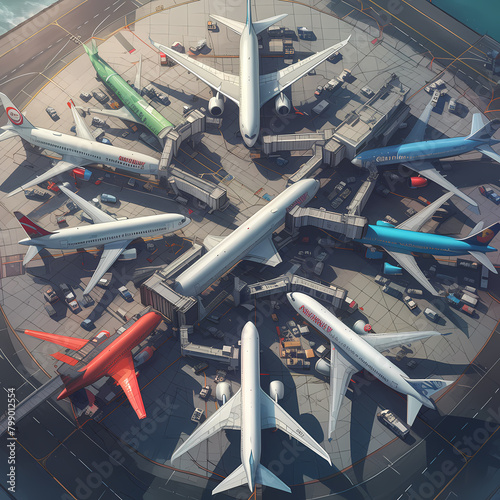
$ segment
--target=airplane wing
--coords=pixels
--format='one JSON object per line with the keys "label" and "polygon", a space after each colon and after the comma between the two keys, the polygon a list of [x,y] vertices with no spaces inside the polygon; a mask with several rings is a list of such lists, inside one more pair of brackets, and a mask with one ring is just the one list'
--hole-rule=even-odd
{"label": "airplane wing", "polygon": [[261,106],[284,90],[310,71],[323,62],[329,57],[347,44],[351,36],[350,35],[347,39],[333,46],[315,54],[303,60],[289,66],[277,72],[260,75],[260,104]]}
{"label": "airplane wing", "polygon": [[413,128],[406,138],[403,143],[408,143],[419,142],[424,140],[425,133],[431,113],[433,108],[430,101],[422,113]]}
{"label": "airplane wing", "polygon": [[241,35],[245,27],[245,23],[232,20],[221,16],[210,14],[209,13],[209,17],[213,18],[216,21],[220,23],[225,25],[234,32],[240,35]]}
{"label": "airplane wing", "polygon": [[277,265],[282,262],[282,260],[276,248],[275,247],[271,236],[270,236],[257,245],[251,249],[244,259],[259,263],[265,264],[269,266],[273,267]]}
{"label": "airplane wing", "polygon": [[74,102],[71,100],[67,103],[72,113],[75,124],[76,131],[76,135],[81,138],[91,141],[95,141],[95,138],[82,117],[79,113],[75,106]]}
{"label": "airplane wing", "polygon": [[393,259],[410,274],[425,288],[432,294],[439,297],[439,294],[422,272],[412,255],[396,252],[391,251],[384,249]]}
{"label": "airplane wing", "polygon": [[450,182],[441,175],[434,167],[431,163],[425,161],[419,162],[404,163],[403,165],[417,172],[432,181],[440,185],[447,190],[469,203],[469,209],[479,215],[478,203],[466,195]]}
{"label": "airplane wing", "polygon": [[125,394],[129,400],[139,419],[145,418],[146,414],[135,371],[134,363],[131,353],[130,353],[115,364],[108,374],[111,377],[121,386]]}
{"label": "airplane wing", "polygon": [[444,203],[454,195],[451,191],[443,195],[438,199],[402,223],[397,226],[397,229],[400,229],[412,231],[419,231],[421,228],[434,214]]}
{"label": "airplane wing", "polygon": [[409,344],[421,340],[423,340],[431,336],[441,335],[441,333],[434,331],[417,331],[413,332],[390,333],[374,334],[364,334],[359,336],[373,347],[380,352],[405,344]]}
{"label": "airplane wing", "polygon": [[233,397],[223,405],[194,431],[174,453],[171,458],[172,462],[195,446],[202,442],[221,430],[226,429],[232,429],[241,430],[241,388]]}
{"label": "airplane wing", "polygon": [[195,75],[211,87],[217,90],[222,94],[237,104],[239,104],[240,91],[239,88],[239,76],[228,74],[213,68],[198,61],[161,44],[157,43],[150,39],[151,43],[157,48],[183,67]]}
{"label": "airplane wing", "polygon": [[94,223],[112,222],[117,221],[113,217],[107,214],[79,196],[69,189],[63,185],[57,186],[77,205],[93,219]]}
{"label": "airplane wing", "polygon": [[96,269],[83,293],[85,295],[89,294],[94,287],[119,257],[133,239],[128,240],[124,240],[108,243],[104,245],[104,249]]}
{"label": "airplane wing", "polygon": [[122,119],[120,120],[125,120],[137,123],[142,123],[139,119],[130,112],[125,106],[121,108],[116,110],[112,109],[108,110],[107,109],[87,108],[79,108],[90,114],[94,113],[102,115]]}
{"label": "airplane wing", "polygon": [[86,159],[72,158],[67,158],[57,162],[54,166],[42,174],[29,181],[18,188],[9,193],[7,196],[8,197],[12,196],[24,190],[34,186],[42,182],[49,180],[54,177],[60,174],[71,170],[76,167],[86,165],[90,162]]}
{"label": "airplane wing", "polygon": [[277,428],[288,434],[326,460],[331,466],[331,461],[328,454],[288,413],[261,389],[260,395],[261,409],[261,429]]}
{"label": "airplane wing", "polygon": [[357,372],[362,370],[363,368],[351,358],[341,349],[331,344],[330,379],[330,404],[329,427],[328,435],[330,438],[335,429],[343,399],[347,391],[352,375]]}

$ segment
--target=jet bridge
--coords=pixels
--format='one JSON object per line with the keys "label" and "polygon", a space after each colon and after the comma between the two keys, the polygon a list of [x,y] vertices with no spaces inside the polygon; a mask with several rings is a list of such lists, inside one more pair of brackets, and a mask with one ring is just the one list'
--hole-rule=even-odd
{"label": "jet bridge", "polygon": [[302,208],[296,205],[286,216],[285,223],[287,229],[295,234],[300,227],[309,226],[317,227],[329,232],[333,232],[345,235],[348,239],[360,239],[365,235],[368,227],[368,220],[364,217],[356,215],[344,214],[326,211],[324,208],[319,209],[311,208]]}

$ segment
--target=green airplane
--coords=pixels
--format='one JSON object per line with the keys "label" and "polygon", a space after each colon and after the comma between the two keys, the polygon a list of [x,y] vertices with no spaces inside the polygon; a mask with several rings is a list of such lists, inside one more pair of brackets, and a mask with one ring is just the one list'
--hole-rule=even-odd
{"label": "green airplane", "polygon": [[[89,112],[118,118],[138,123],[143,125],[151,131],[159,140],[162,145],[164,145],[166,133],[175,126],[149,104],[119,75],[99,56],[96,42],[93,39],[91,49],[84,44],[83,45],[98,76],[105,86],[115,94],[125,107],[117,110],[97,109],[90,108],[85,110]],[[140,80],[141,62],[140,64],[136,79],[136,85],[140,86]]]}

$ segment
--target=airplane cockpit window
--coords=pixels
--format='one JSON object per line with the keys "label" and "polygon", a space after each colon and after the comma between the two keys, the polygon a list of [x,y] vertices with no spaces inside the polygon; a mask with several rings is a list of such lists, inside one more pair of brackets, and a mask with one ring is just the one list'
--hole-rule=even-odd
{"label": "airplane cockpit window", "polygon": [[245,137],[251,140],[255,138],[257,134],[252,134],[254,135],[250,136],[246,134],[245,133]]}

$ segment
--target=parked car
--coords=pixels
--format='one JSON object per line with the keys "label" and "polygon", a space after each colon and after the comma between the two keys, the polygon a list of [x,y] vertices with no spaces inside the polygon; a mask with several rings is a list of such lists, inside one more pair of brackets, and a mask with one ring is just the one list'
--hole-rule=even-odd
{"label": "parked car", "polygon": [[432,321],[437,322],[439,318],[439,315],[433,310],[429,308],[426,308],[424,311],[424,315],[429,319]]}
{"label": "parked car", "polygon": [[117,199],[114,195],[111,195],[106,193],[102,193],[100,197],[101,198],[101,202],[106,203],[117,203],[118,200]]}
{"label": "parked car", "polygon": [[409,288],[411,289],[407,289],[407,293],[411,296],[415,296],[419,297],[423,296],[423,291],[419,289],[413,289]]}
{"label": "parked car", "polygon": [[403,299],[403,301],[410,310],[413,310],[417,308],[417,304],[414,302],[410,296],[405,296]]}
{"label": "parked car", "polygon": [[94,329],[95,328],[95,324],[88,318],[81,322],[80,326],[87,331],[90,331]]}
{"label": "parked car", "polygon": [[59,298],[53,288],[50,287],[43,291],[43,293],[44,297],[47,302],[52,303],[56,302],[60,299]]}
{"label": "parked car", "polygon": [[323,90],[323,86],[321,85],[319,85],[316,89],[314,93],[314,94],[316,97],[320,96]]}
{"label": "parked car", "polygon": [[63,294],[65,301],[68,303],[75,299],[76,298],[71,286],[65,283],[60,283],[60,288]]}
{"label": "parked car", "polygon": [[454,113],[456,110],[457,103],[456,100],[457,99],[451,98],[448,105],[448,111],[452,113]]}
{"label": "parked car", "polygon": [[377,414],[378,419],[386,425],[397,435],[401,438],[404,439],[409,432],[409,429],[405,423],[404,423],[390,411],[391,410],[386,409]]}
{"label": "parked car", "polygon": [[79,311],[80,310],[80,306],[76,299],[68,302],[68,306],[73,313],[75,313]]}
{"label": "parked car", "polygon": [[50,107],[48,107],[47,106],[46,111],[49,115],[54,121],[59,119],[59,116],[57,112],[54,108]]}
{"label": "parked car", "polygon": [[200,423],[204,414],[203,410],[199,408],[196,408],[193,413],[191,417],[191,421],[195,423]]}
{"label": "parked car", "polygon": [[461,307],[461,311],[469,315],[470,316],[474,316],[475,313],[475,309],[470,306],[466,304],[465,304]]}
{"label": "parked car", "polygon": [[123,286],[119,288],[118,287],[118,291],[123,298],[128,302],[132,302],[133,300],[132,294],[130,292],[125,286]]}
{"label": "parked car", "polygon": [[92,97],[92,95],[88,92],[81,92],[80,97],[84,102],[88,102]]}
{"label": "parked car", "polygon": [[390,281],[389,279],[381,275],[377,275],[375,278],[375,282],[382,286],[383,286],[389,283]]}
{"label": "parked car", "polygon": [[201,390],[199,394],[200,398],[206,400],[209,398],[211,391],[211,387],[209,386],[204,386]]}

